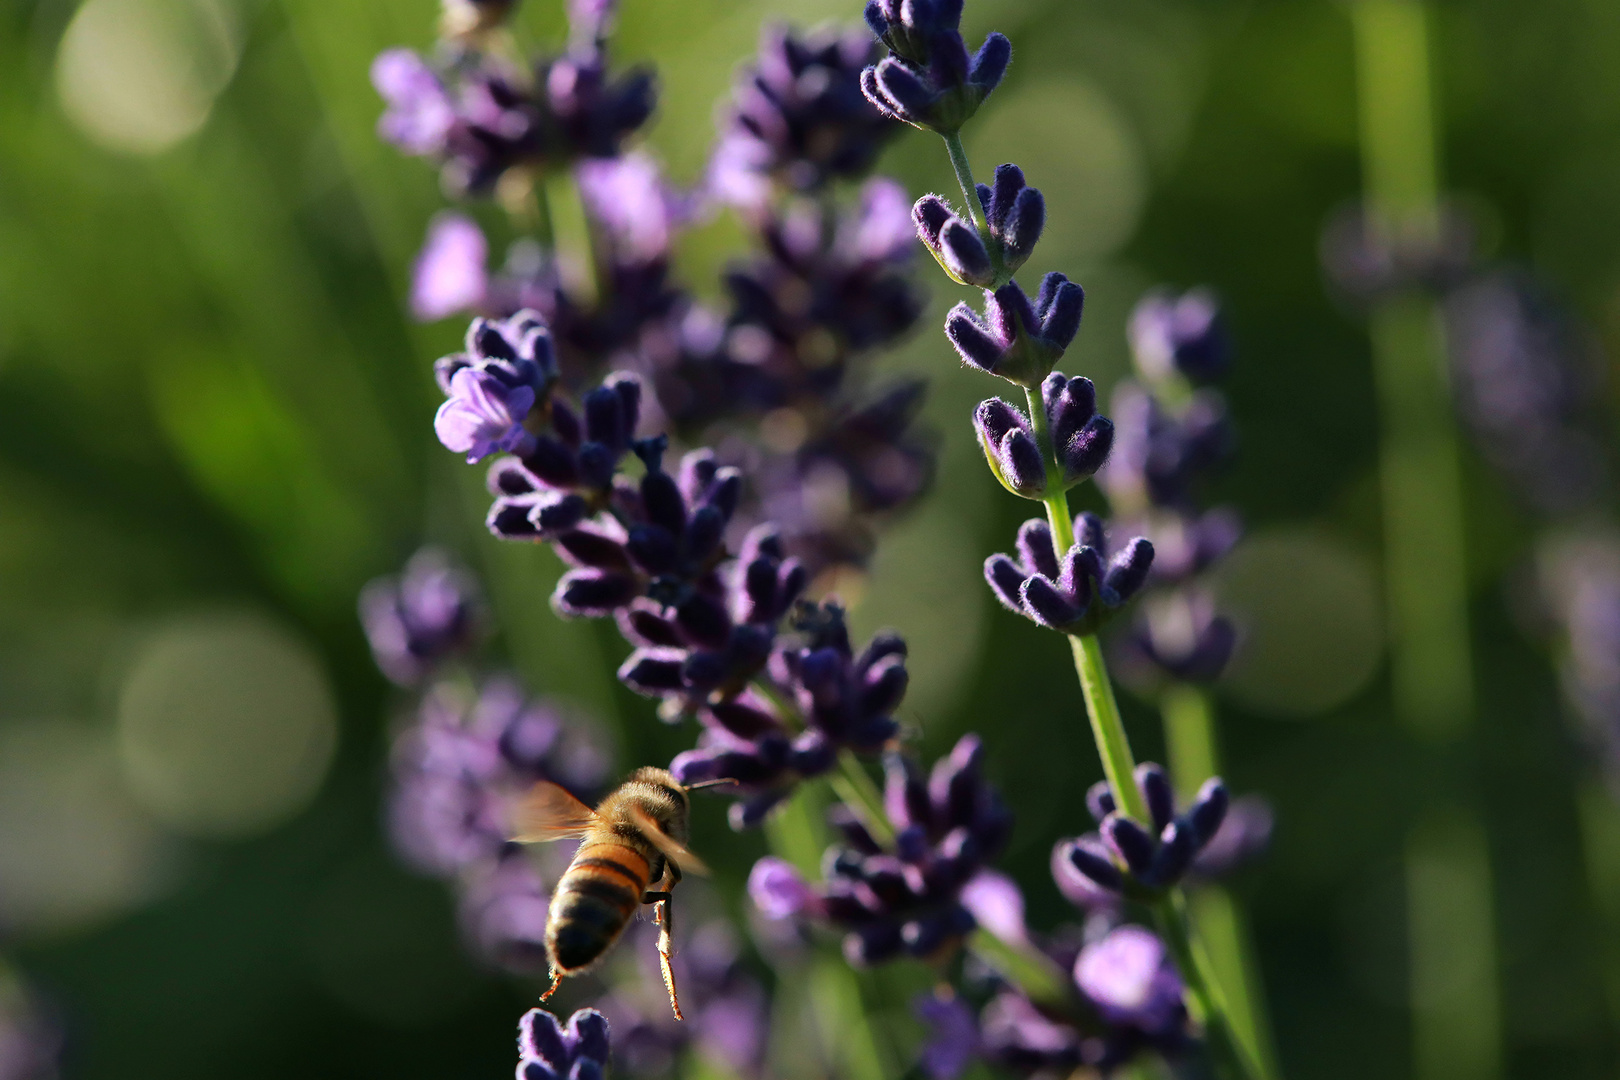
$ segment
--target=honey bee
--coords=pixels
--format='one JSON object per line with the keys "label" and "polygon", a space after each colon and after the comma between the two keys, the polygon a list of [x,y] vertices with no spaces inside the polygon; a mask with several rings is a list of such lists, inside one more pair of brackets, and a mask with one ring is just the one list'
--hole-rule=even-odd
{"label": "honey bee", "polygon": [[564,977],[582,973],[597,963],[620,937],[640,904],[654,904],[661,970],[676,1020],[683,1020],[671,965],[672,890],[682,879],[683,870],[705,875],[708,869],[685,846],[689,833],[690,791],[664,769],[643,766],[592,809],[557,784],[542,781],[529,790],[515,811],[516,841],[525,843],[580,838],[583,842],[555,888],[549,911],[546,942],[553,983],[541,997],[542,1002],[556,992]]}

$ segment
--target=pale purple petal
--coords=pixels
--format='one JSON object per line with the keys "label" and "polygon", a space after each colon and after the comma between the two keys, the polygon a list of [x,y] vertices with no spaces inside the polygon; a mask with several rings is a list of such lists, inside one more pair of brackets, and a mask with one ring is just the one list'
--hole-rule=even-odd
{"label": "pale purple petal", "polygon": [[961,902],[974,916],[978,923],[1003,941],[1016,942],[1027,940],[1027,931],[1024,915],[1024,899],[1016,883],[1005,874],[992,870],[982,870],[967,882],[962,889]]}
{"label": "pale purple petal", "polygon": [[411,298],[412,313],[419,321],[428,322],[481,307],[486,296],[488,281],[486,266],[488,247],[482,231],[472,219],[462,214],[447,212],[434,216],[423,247],[414,265]]}
{"label": "pale purple petal", "polygon": [[455,122],[454,108],[439,78],[417,54],[408,49],[392,49],[379,54],[373,62],[370,73],[372,83],[390,107],[378,121],[381,136],[408,154],[427,156],[442,152],[448,135]]}

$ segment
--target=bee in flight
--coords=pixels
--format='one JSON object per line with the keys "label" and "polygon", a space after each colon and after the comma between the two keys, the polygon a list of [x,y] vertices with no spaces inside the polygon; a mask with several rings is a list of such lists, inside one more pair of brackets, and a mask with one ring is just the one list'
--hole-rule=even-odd
{"label": "bee in flight", "polygon": [[672,890],[682,879],[683,870],[705,875],[708,869],[685,846],[689,836],[690,790],[664,769],[643,766],[593,810],[557,784],[541,781],[531,788],[515,810],[516,841],[525,843],[577,838],[583,841],[557,885],[550,904],[546,940],[553,982],[540,1000],[549,999],[566,976],[582,973],[598,962],[618,939],[641,904],[653,904],[662,974],[676,1020],[683,1020],[671,966]]}

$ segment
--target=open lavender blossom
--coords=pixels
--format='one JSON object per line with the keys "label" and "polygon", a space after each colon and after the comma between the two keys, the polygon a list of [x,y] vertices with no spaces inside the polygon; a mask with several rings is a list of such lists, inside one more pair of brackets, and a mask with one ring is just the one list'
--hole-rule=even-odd
{"label": "open lavender blossom", "polygon": [[969,734],[925,776],[913,761],[895,752],[886,760],[885,815],[897,833],[893,846],[882,846],[855,814],[835,808],[833,823],[843,835],[845,845],[829,850],[824,867],[825,884],[819,889],[800,889],[792,870],[776,859],[750,876],[750,890],[762,911],[809,916],[844,932],[843,949],[851,963],[870,966],[903,954],[927,958],[953,946],[978,924],[963,900],[964,889],[1005,845],[1011,829],[1011,814],[982,774],[983,748],[977,737]]}
{"label": "open lavender blossom", "polygon": [[1232,621],[1219,613],[1209,590],[1193,585],[1185,586],[1146,597],[1140,607],[1139,615],[1122,645],[1123,660],[1127,663],[1141,662],[1182,682],[1208,684],[1219,678],[1236,647],[1239,633]]}
{"label": "open lavender blossom", "polygon": [[1031,519],[1019,528],[1016,559],[1000,553],[986,560],[984,573],[993,591],[1005,606],[1042,626],[1075,635],[1092,634],[1130,600],[1145,584],[1153,559],[1153,546],[1144,538],[1136,536],[1110,557],[1104,524],[1095,514],[1083,513],[1074,518],[1075,543],[1060,561],[1054,550],[1050,528],[1044,519]]}
{"label": "open lavender blossom", "polygon": [[1083,947],[1077,959],[1073,971],[1075,984],[1105,1020],[1115,1025],[1133,1027],[1149,1034],[1158,1034],[1184,1025],[1183,985],[1159,937],[1143,927],[1127,924],[1112,929],[1106,936]]}
{"label": "open lavender blossom", "polygon": [[376,664],[389,679],[402,686],[416,685],[442,661],[467,647],[476,633],[481,607],[475,580],[439,550],[426,547],[411,558],[400,576],[372,580],[362,591],[359,602],[360,616]]}
{"label": "open lavender blossom", "polygon": [[532,1008],[520,1019],[518,1039],[519,1060],[516,1073],[517,1080],[603,1080],[607,1072],[610,1050],[608,1021],[602,1014],[593,1009],[582,1009],[572,1014],[565,1029],[555,1015],[540,1008]]}
{"label": "open lavender blossom", "polygon": [[867,23],[892,54],[862,72],[861,88],[869,100],[888,116],[942,133],[955,133],[1001,82],[1011,57],[1011,45],[1002,34],[992,33],[971,57],[959,29],[963,0],[870,0],[864,11]]}
{"label": "open lavender blossom", "polygon": [[1150,810],[1151,822],[1142,824],[1118,812],[1105,782],[1095,785],[1087,794],[1087,807],[1099,822],[1099,831],[1059,842],[1053,856],[1054,871],[1066,895],[1115,902],[1122,896],[1131,899],[1152,899],[1182,880],[1201,851],[1214,840],[1228,811],[1229,797],[1219,777],[1205,782],[1191,806],[1178,816],[1170,783],[1162,768],[1150,762],[1138,766],[1134,777]]}
{"label": "open lavender blossom", "polygon": [[965,302],[957,304],[947,315],[945,331],[964,363],[1028,388],[1038,387],[1051,372],[1077,334],[1082,316],[1084,297],[1083,289],[1059,272],[1046,274],[1033,303],[1014,280],[986,296],[983,316],[973,311]]}
{"label": "open lavender blossom", "polygon": [[483,309],[491,287],[487,270],[488,244],[482,231],[471,218],[455,212],[440,212],[430,224],[427,237],[413,267],[410,304],[413,317],[422,322],[436,321],[453,314]]}

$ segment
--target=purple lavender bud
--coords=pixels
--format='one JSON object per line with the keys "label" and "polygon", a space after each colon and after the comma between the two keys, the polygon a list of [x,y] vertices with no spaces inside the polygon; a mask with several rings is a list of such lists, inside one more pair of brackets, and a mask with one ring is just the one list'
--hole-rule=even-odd
{"label": "purple lavender bud", "polygon": [[785,861],[772,856],[766,856],[756,862],[748,877],[747,892],[758,910],[768,919],[779,920],[796,916],[812,906],[814,898],[810,888],[798,871]]}
{"label": "purple lavender bud", "polygon": [[1115,427],[1107,417],[1095,416],[1067,442],[1058,444],[1055,451],[1064,483],[1072,485],[1092,476],[1104,466],[1112,449]]}
{"label": "purple lavender bud", "polygon": [[[1075,840],[1060,841],[1054,850],[1054,866],[1059,869],[1066,868],[1079,873],[1095,888],[1116,894],[1124,888],[1124,876],[1106,850],[1092,837],[1083,837]],[[1063,885],[1063,875],[1059,873],[1059,885]]]}
{"label": "purple lavender bud", "polygon": [[1153,561],[1153,546],[1145,538],[1136,537],[1110,563],[1103,586],[1112,592],[1121,603],[1130,599],[1146,581]]}
{"label": "purple lavender bud", "polygon": [[1026,576],[1025,572],[1006,555],[996,554],[987,558],[984,565],[985,577],[997,597],[1008,609],[1017,613],[1022,613],[1021,588]]}
{"label": "purple lavender bud", "polygon": [[1026,186],[1023,173],[1016,165],[1004,164],[996,169],[993,186],[980,185],[979,197],[985,213],[990,235],[997,247],[1003,274],[1010,276],[1028,259],[1044,227],[1045,217],[1044,199],[1038,190]]}
{"label": "purple lavender bud", "polygon": [[683,666],[688,656],[683,650],[669,648],[642,648],[634,651],[618,669],[617,676],[631,690],[644,696],[656,698],[678,693],[684,689]]}
{"label": "purple lavender bud", "polygon": [[1059,565],[1054,549],[1050,527],[1044,519],[1034,518],[1026,520],[1020,527],[1014,544],[1020,561],[1027,573],[1037,573],[1052,579],[1060,577]]}
{"label": "purple lavender bud", "polygon": [[994,282],[994,272],[990,256],[976,230],[968,223],[954,218],[945,224],[940,233],[937,256],[948,273],[956,280],[967,285],[987,287]]}
{"label": "purple lavender bud", "polygon": [[1149,1034],[1163,1032],[1180,1023],[1182,1012],[1182,985],[1161,941],[1151,932],[1139,926],[1126,925],[1116,928],[1101,940],[1085,946],[1076,961],[1074,973],[1075,984],[1109,1022],[1140,1028]]}
{"label": "purple lavender bud", "polygon": [[1175,816],[1174,794],[1168,778],[1162,767],[1153,762],[1144,762],[1136,767],[1134,777],[1148,806],[1153,829],[1161,832]]}
{"label": "purple lavender bud", "polygon": [[1040,625],[1050,629],[1063,630],[1078,620],[1085,610],[1061,592],[1056,584],[1043,576],[1035,575],[1025,580],[1020,591],[1021,606],[1024,613]]}
{"label": "purple lavender bud", "polygon": [[1016,282],[1008,282],[987,298],[983,315],[976,314],[965,304],[959,304],[947,315],[946,332],[965,362],[1028,388],[1038,388],[1060,358],[1078,330],[1084,295],[1079,286],[1054,273],[1044,279],[1038,305],[1033,305]]}
{"label": "purple lavender bud", "polygon": [[1105,819],[1101,825],[1101,834],[1115,853],[1124,861],[1134,875],[1141,877],[1147,874],[1153,863],[1158,846],[1151,835],[1139,824],[1132,819],[1116,812]]}
{"label": "purple lavender bud", "polygon": [[938,994],[920,994],[913,1001],[913,1012],[933,1033],[920,1051],[920,1066],[930,1080],[957,1080],[979,1055],[980,1043],[977,1019],[972,1008],[958,996],[943,997]]}
{"label": "purple lavender bud", "polygon": [[589,569],[568,571],[559,581],[552,598],[553,607],[565,617],[605,617],[629,603],[637,595],[638,585],[634,579],[625,574]]}
{"label": "purple lavender bud", "polygon": [[1082,287],[1058,272],[1050,272],[1043,277],[1034,306],[1035,313],[1040,320],[1042,337],[1054,343],[1060,349],[1066,349],[1078,332],[1083,313],[1084,295]]}
{"label": "purple lavender bud", "polygon": [[1198,838],[1193,828],[1184,819],[1171,822],[1160,834],[1160,841],[1148,869],[1138,874],[1143,883],[1153,887],[1166,888],[1176,883],[1190,866],[1198,847]]}
{"label": "purple lavender bud", "polygon": [[518,1080],[602,1080],[606,1073],[610,1051],[608,1022],[602,1014],[593,1009],[583,1009],[573,1013],[565,1030],[555,1016],[539,1008],[531,1008],[520,1021],[518,1038],[519,1062],[516,1073]]}
{"label": "purple lavender bud", "polygon": [[456,373],[451,381],[450,396],[437,411],[434,423],[436,434],[443,445],[453,452],[466,454],[468,463],[474,463],[494,452],[520,450],[529,436],[521,424],[536,400],[534,390],[526,386],[508,387],[491,375],[469,368]]}
{"label": "purple lavender bud", "polygon": [[1011,57],[1011,43],[1002,33],[990,33],[974,56],[967,78],[981,93],[980,101],[996,88],[1004,76]]}
{"label": "purple lavender bud", "polygon": [[1230,344],[1217,301],[1209,290],[1194,289],[1178,297],[1163,291],[1151,292],[1139,302],[1130,319],[1128,331],[1137,368],[1149,380],[1160,381],[1176,373],[1194,382],[1210,381],[1224,374],[1229,364]]}
{"label": "purple lavender bud", "polygon": [[930,821],[932,808],[928,798],[927,787],[914,761],[902,754],[892,753],[885,756],[885,775],[884,798],[885,814],[898,830],[914,825],[926,828]]}
{"label": "purple lavender bud", "polygon": [[1187,818],[1198,846],[1202,847],[1215,837],[1227,813],[1230,801],[1227,790],[1219,777],[1212,777],[1201,786],[1193,805],[1188,812]]}
{"label": "purple lavender bud", "polygon": [[1110,786],[1106,780],[1099,780],[1087,789],[1086,800],[1087,809],[1094,819],[1100,824],[1105,817],[1115,812],[1116,806]]}
{"label": "purple lavender bud", "polygon": [[1026,498],[1040,499],[1046,490],[1046,466],[1040,450],[1032,436],[1015,429],[1007,433],[994,449],[993,469],[998,479],[1012,492]]}
{"label": "purple lavender bud", "polygon": [[620,570],[628,569],[630,564],[624,545],[615,537],[607,534],[594,527],[587,526],[566,531],[553,539],[559,555],[574,566],[597,569]]}

